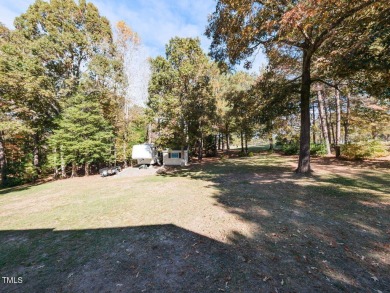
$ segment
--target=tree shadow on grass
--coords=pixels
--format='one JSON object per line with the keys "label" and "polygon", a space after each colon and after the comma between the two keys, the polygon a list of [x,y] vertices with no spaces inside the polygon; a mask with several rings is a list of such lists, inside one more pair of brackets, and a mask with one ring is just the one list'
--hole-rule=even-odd
{"label": "tree shadow on grass", "polygon": [[0,195],[5,195],[14,192],[18,191],[22,191],[27,190],[34,186],[38,185],[40,184],[25,184],[25,185],[10,187],[0,187]]}
{"label": "tree shadow on grass", "polygon": [[272,284],[261,280],[269,274],[265,264],[248,264],[244,267],[240,267],[240,263],[244,263],[245,259],[234,247],[173,225],[163,225],[83,230],[56,231],[51,229],[12,231],[0,231],[0,277],[22,277],[23,284],[7,284],[1,279],[0,292],[170,292],[245,292],[272,291]]}
{"label": "tree shadow on grass", "polygon": [[0,185],[0,196],[8,194],[19,191],[23,191],[31,189],[33,187],[43,185],[50,182],[53,182],[53,180],[42,180],[32,183],[28,183],[21,185],[9,187],[1,187]]}
{"label": "tree shadow on grass", "polygon": [[388,226],[390,226],[389,207],[381,201],[390,193],[387,180],[388,172],[367,174],[364,170],[355,174],[353,179],[340,174],[300,176],[292,172],[292,168],[278,161],[272,162],[264,158],[246,159],[232,159],[212,165],[203,164],[182,170],[177,169],[172,172],[173,176],[181,176],[210,181],[217,192],[215,196],[218,205],[252,227],[252,233],[249,237],[238,231],[231,233],[228,238],[238,251],[245,251],[250,262],[260,264],[266,262],[275,286],[279,291],[294,292],[311,292],[315,291],[330,292],[370,292],[378,290],[385,292],[390,286],[390,243]]}

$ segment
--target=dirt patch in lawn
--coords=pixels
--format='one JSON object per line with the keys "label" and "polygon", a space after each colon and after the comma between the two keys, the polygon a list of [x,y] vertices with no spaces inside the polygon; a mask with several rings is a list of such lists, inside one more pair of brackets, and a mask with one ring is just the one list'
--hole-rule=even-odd
{"label": "dirt patch in lawn", "polygon": [[[93,177],[51,183],[44,189],[33,189],[9,193],[0,199],[0,276],[23,276],[23,284],[0,284],[0,291],[37,292],[305,292],[386,292],[390,286],[390,251],[389,186],[390,172],[385,165],[358,165],[326,159],[313,159],[314,174],[300,177],[293,172],[296,158],[264,153],[251,158],[206,159],[201,163],[182,168],[169,168],[165,175],[127,176],[105,178]],[[49,201],[39,213],[25,203],[40,198]],[[14,214],[1,218],[10,204],[13,208]],[[61,196],[55,197],[56,189],[66,190]],[[27,210],[17,212],[17,201]]]}

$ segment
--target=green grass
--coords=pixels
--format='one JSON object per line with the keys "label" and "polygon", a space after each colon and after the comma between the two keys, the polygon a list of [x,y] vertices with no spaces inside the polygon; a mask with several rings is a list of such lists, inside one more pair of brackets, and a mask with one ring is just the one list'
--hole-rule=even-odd
{"label": "green grass", "polygon": [[[155,281],[174,278],[178,284],[193,284],[192,279],[199,277],[199,284],[208,285],[200,280],[211,275],[225,284],[227,270],[242,270],[242,278],[232,278],[232,291],[247,291],[249,285],[269,291],[280,285],[279,274],[287,276],[283,280],[290,283],[290,290],[315,290],[310,280],[304,277],[308,266],[316,267],[320,273],[317,277],[320,284],[330,290],[363,291],[371,286],[371,274],[382,280],[373,287],[383,291],[389,281],[388,275],[385,227],[390,224],[388,214],[390,173],[388,169],[344,165],[342,161],[330,164],[318,158],[313,165],[315,172],[309,176],[300,176],[294,173],[295,159],[275,154],[258,153],[252,158],[229,158],[204,164],[195,164],[187,168],[178,168],[166,175],[78,178],[0,191],[0,275],[21,275],[26,281],[21,291],[43,291],[48,288],[57,291],[103,290],[115,292],[118,274],[132,282],[129,286],[143,290],[149,280]],[[156,261],[167,267],[180,271],[175,278],[172,274],[159,277],[154,273]],[[182,274],[182,268],[190,265],[197,260],[205,275]],[[256,277],[260,268],[264,268],[262,274],[272,276],[272,281],[263,282],[264,277]],[[112,270],[116,273],[108,281],[104,276]],[[73,274],[78,274],[80,282],[72,281]],[[179,288],[154,286],[170,291]],[[86,281],[90,289],[79,287]],[[304,254],[309,259],[305,262],[300,262]],[[336,243],[340,249],[332,247],[328,243]],[[323,264],[325,260],[332,264],[332,268]],[[198,243],[202,243],[204,250],[197,248]],[[348,244],[343,249],[338,243]],[[240,261],[249,257],[252,261]],[[142,278],[136,275],[143,271]]]}

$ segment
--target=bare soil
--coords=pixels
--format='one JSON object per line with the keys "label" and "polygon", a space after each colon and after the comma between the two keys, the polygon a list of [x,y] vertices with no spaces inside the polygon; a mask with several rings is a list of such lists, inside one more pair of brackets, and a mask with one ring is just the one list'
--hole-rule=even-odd
{"label": "bare soil", "polygon": [[390,172],[388,160],[352,162],[326,158],[312,158],[314,173],[308,176],[301,176],[294,173],[296,158],[258,152],[253,158],[211,158],[184,168],[168,168],[166,174],[156,175],[156,169],[126,169],[118,176],[103,178],[96,176],[58,181],[34,186],[0,191],[0,277],[23,277],[23,284],[6,284],[0,279],[0,292],[389,292],[390,284]]}

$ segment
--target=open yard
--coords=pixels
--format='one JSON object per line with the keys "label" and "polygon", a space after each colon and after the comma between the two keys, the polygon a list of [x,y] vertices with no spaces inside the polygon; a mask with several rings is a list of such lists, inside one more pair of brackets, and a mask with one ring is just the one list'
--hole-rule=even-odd
{"label": "open yard", "polygon": [[293,173],[297,158],[261,153],[252,158],[207,159],[201,164],[194,164],[188,168],[172,170],[165,175],[156,175],[150,170],[125,170],[120,176],[104,178],[97,176],[64,180],[28,187],[0,190],[0,277],[23,277],[21,284],[7,284],[0,282],[0,292],[281,292],[389,292],[390,288],[390,176],[389,161],[352,162],[340,161],[329,158],[313,159],[313,175],[305,177]]}

